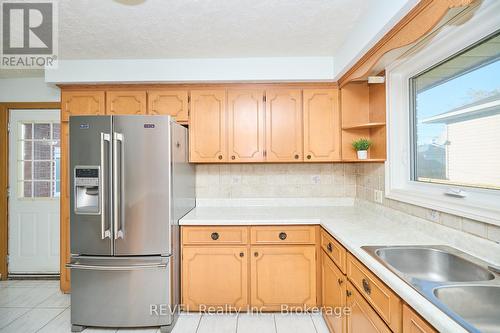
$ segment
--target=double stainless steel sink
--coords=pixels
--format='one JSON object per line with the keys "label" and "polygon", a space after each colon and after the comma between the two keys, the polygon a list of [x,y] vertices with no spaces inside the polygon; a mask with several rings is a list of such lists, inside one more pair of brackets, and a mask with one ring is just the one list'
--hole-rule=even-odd
{"label": "double stainless steel sink", "polygon": [[401,278],[468,331],[488,333],[493,332],[500,332],[500,275],[498,270],[490,266],[484,261],[448,246],[363,246],[362,248],[377,260]]}

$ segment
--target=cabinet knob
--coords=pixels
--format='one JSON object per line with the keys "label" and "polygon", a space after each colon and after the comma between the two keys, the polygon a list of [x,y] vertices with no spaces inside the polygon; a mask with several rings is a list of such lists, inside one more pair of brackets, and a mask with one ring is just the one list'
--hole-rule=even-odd
{"label": "cabinet knob", "polygon": [[307,159],[311,159],[312,156],[311,155],[307,155]]}
{"label": "cabinet knob", "polygon": [[232,160],[235,160],[235,156],[233,154],[231,157]]}
{"label": "cabinet knob", "polygon": [[279,233],[279,237],[281,240],[285,240],[287,238],[287,234],[285,232],[281,232]]}
{"label": "cabinet knob", "polygon": [[258,255],[258,252],[254,252],[254,256],[257,257],[258,257],[259,253]]}
{"label": "cabinet knob", "polygon": [[212,240],[218,240],[219,238],[219,234],[217,232],[213,232],[211,235]]}
{"label": "cabinet knob", "polygon": [[297,154],[295,155],[294,156],[295,159],[299,159],[299,155]]}
{"label": "cabinet knob", "polygon": [[244,257],[244,252],[240,252],[239,255],[240,257]]}
{"label": "cabinet knob", "polygon": [[338,284],[341,285],[342,285],[344,281],[343,280],[339,278],[338,280]]}
{"label": "cabinet knob", "polygon": [[218,158],[220,160],[222,160],[223,156],[221,155],[219,155]]}
{"label": "cabinet knob", "polygon": [[331,252],[333,251],[333,248],[331,243],[328,243],[327,248],[328,251]]}
{"label": "cabinet knob", "polygon": [[363,288],[365,292],[369,295],[371,294],[371,288],[369,282],[365,279],[363,279],[362,282]]}
{"label": "cabinet knob", "polygon": [[350,290],[346,290],[346,296],[349,297],[353,294],[352,293]]}

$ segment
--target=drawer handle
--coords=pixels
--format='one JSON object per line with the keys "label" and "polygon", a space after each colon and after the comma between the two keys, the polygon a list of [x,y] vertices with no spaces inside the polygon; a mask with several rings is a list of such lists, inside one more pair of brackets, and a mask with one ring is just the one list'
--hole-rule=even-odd
{"label": "drawer handle", "polygon": [[365,279],[363,279],[362,282],[363,288],[365,292],[369,295],[371,294],[371,288],[369,282]]}
{"label": "drawer handle", "polygon": [[219,238],[219,234],[217,232],[213,232],[211,235],[212,240],[218,240]]}
{"label": "drawer handle", "polygon": [[346,296],[349,297],[353,294],[352,293],[350,290],[346,290]]}
{"label": "drawer handle", "polygon": [[328,243],[327,248],[328,251],[331,252],[333,251],[333,247],[331,243]]}
{"label": "drawer handle", "polygon": [[240,252],[239,255],[240,257],[244,257],[244,252]]}
{"label": "drawer handle", "polygon": [[287,234],[285,232],[281,232],[279,233],[279,237],[281,240],[285,240],[287,238]]}
{"label": "drawer handle", "polygon": [[342,285],[344,281],[343,280],[339,278],[338,280],[338,284],[341,285]]}
{"label": "drawer handle", "polygon": [[254,256],[257,257],[258,257],[259,253],[258,252],[254,252]]}

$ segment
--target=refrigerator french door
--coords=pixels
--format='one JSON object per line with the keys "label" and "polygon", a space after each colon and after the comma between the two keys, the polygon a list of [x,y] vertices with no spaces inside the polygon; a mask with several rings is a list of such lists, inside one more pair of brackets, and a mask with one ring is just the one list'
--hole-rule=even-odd
{"label": "refrigerator french door", "polygon": [[[70,116],[70,162],[72,195],[70,199],[71,211],[70,215],[72,287],[72,298],[71,319],[74,332],[86,326],[127,327],[162,326],[167,328],[174,322],[174,307],[178,302],[178,284],[179,264],[177,259],[179,251],[178,219],[194,207],[194,167],[188,164],[188,153],[187,130],[174,122],[167,116]],[[158,311],[159,306],[169,306],[168,311]]]}

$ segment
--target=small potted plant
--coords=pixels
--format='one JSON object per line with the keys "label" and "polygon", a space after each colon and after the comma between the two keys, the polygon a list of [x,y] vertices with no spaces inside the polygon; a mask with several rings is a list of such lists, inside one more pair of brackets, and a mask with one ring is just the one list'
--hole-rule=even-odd
{"label": "small potted plant", "polygon": [[358,159],[362,160],[366,160],[368,156],[367,151],[372,144],[373,143],[369,140],[364,138],[360,138],[360,139],[353,141],[352,144],[353,148],[357,151],[357,155]]}

